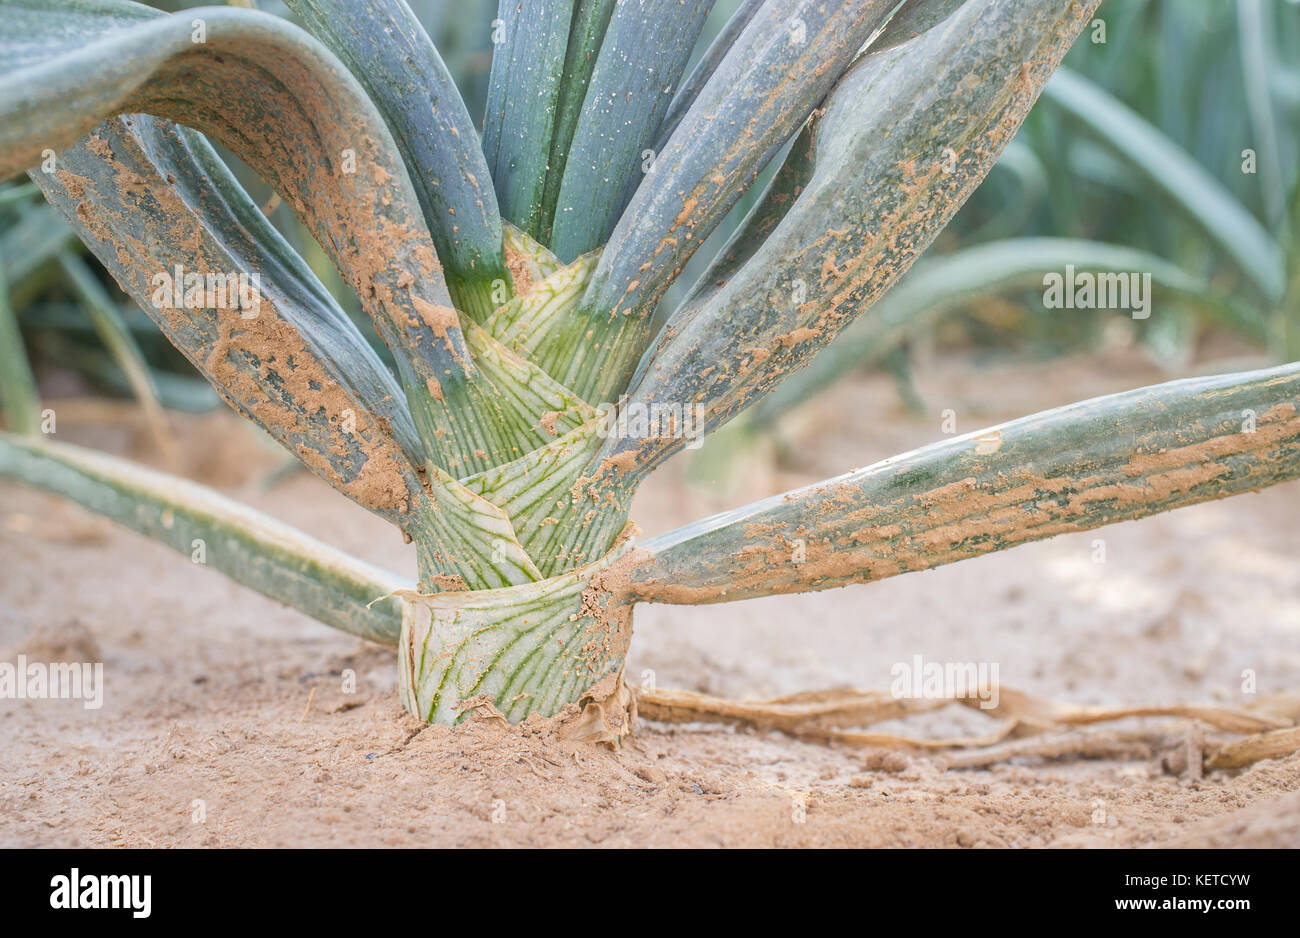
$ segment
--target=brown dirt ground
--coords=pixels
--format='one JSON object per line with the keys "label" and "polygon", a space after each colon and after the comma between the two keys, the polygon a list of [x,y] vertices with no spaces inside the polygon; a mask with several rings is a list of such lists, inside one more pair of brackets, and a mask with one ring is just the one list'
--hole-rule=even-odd
{"label": "brown dirt ground", "polygon": [[[941,756],[836,748],[723,726],[640,724],[621,752],[555,739],[547,729],[481,721],[456,729],[420,727],[397,703],[392,653],[336,633],[59,500],[0,484],[0,661],[18,654],[106,662],[106,705],[92,713],[76,702],[0,701],[0,846],[1149,846],[1295,846],[1300,844],[1300,755],[1194,781],[1168,771],[1159,758],[1022,760],[975,771],[947,769]],[[1257,672],[1259,694],[1300,688],[1300,484],[1025,547],[925,573],[819,594],[704,607],[640,606],[629,675],[635,682],[650,670],[657,685],[749,698],[837,686],[886,689],[893,661],[997,661],[1004,684],[1075,704],[1249,703],[1240,690],[1243,669]],[[886,378],[855,378],[782,422],[780,440],[740,450],[720,480],[709,479],[718,452],[665,467],[640,495],[634,515],[649,534],[935,440],[943,408],[956,410],[960,431],[1085,397],[1167,378],[1130,352],[1043,364],[975,364],[931,359],[918,369],[918,385],[934,417],[908,417]],[[359,555],[410,572],[414,559],[393,530],[304,473],[267,485],[282,457],[225,413],[178,423],[188,449],[184,471]],[[59,401],[60,439],[136,453],[147,437],[118,407]],[[992,727],[972,711],[955,707],[879,729],[929,735],[984,732]],[[343,670],[357,672],[357,693],[342,693]],[[1091,561],[1095,538],[1106,540],[1106,564]],[[1126,728],[1171,727],[1153,719]]]}

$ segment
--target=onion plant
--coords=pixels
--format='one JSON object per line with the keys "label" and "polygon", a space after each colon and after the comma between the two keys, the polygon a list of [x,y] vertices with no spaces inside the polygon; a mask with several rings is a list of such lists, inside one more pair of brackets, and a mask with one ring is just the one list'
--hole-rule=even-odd
{"label": "onion plant", "polygon": [[[398,528],[417,552],[418,584],[373,568],[200,486],[31,433],[0,436],[0,473],[65,496],[184,552],[202,540],[210,566],[329,625],[397,647],[403,701],[422,720],[450,724],[484,701],[511,720],[578,707],[616,736],[627,727],[623,670],[636,602],[706,603],[860,583],[1263,486],[1300,475],[1300,367],[1177,382],[1074,405],[945,442],[644,541],[628,513],[634,492],[653,470],[760,399],[856,319],[869,316],[990,170],[1098,0],[748,0],[688,74],[711,0],[501,0],[481,139],[435,47],[403,0],[289,0],[306,30],[258,11],[211,7],[167,15],[121,0],[11,0],[0,4],[0,178],[25,171],[101,262],[236,411],[263,428],[325,482]],[[237,183],[207,138],[228,148],[269,183],[310,230],[358,296],[396,362],[390,370]],[[695,253],[771,162],[776,172],[741,227],[661,323],[654,313]]]}

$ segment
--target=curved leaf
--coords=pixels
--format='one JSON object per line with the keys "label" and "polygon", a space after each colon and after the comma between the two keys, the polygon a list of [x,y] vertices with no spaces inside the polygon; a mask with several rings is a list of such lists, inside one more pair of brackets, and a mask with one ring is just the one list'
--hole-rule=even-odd
{"label": "curved leaf", "polygon": [[[813,149],[813,131],[818,119],[814,116],[795,140],[781,165],[757,203],[693,288],[683,305],[701,303],[705,295],[716,291],[755,254],[792,206],[810,179],[814,168]],[[874,55],[908,41],[939,24],[966,0],[906,0],[871,39],[868,49]]]}
{"label": "curved leaf", "polygon": [[598,258],[598,252],[593,252],[557,269],[535,285],[530,292],[513,300],[497,309],[485,324],[488,332],[501,343],[532,360],[536,358],[537,349],[545,344],[553,331],[563,329],[566,323],[565,317],[580,298]]}
{"label": "curved leaf", "polygon": [[812,177],[815,166],[814,151],[814,131],[817,121],[811,118],[792,144],[786,157],[762,195],[689,293],[683,305],[700,304],[719,289],[757,253],[796,201]]}
{"label": "curved leaf", "polygon": [[[211,8],[167,16],[122,0],[58,0],[37,11],[21,0],[9,0],[0,21],[0,172],[32,166],[44,151],[68,145],[112,113],[152,113],[212,134],[257,171],[290,205],[347,278],[396,357],[408,401],[425,447],[445,465],[508,459],[493,439],[472,438],[465,432],[482,424],[454,419],[470,409],[491,424],[495,403],[473,380],[474,370],[422,214],[391,135],[359,84],[329,51],[301,30],[275,17],[245,9]],[[443,397],[435,399],[426,384],[437,380]]]}
{"label": "curved leaf", "polygon": [[[419,543],[424,582],[483,589],[539,579],[500,509],[466,491],[420,455],[420,444],[395,382],[353,325],[243,191],[202,136],[141,114],[105,122],[96,133],[60,154],[57,174],[32,173],[51,201],[71,219],[82,238],[126,290],[235,409],[258,424],[329,484],[398,526]],[[258,302],[255,309],[190,307],[171,292],[184,270],[256,278]]]}
{"label": "curved leaf", "polygon": [[943,22],[961,7],[967,0],[904,0],[878,34],[872,40],[868,48],[873,53],[879,53],[912,40]]}
{"label": "curved leaf", "polygon": [[[1097,0],[1063,4],[1056,0],[969,0],[956,14],[911,42],[865,57],[844,77],[827,100],[813,134],[814,171],[810,181],[763,246],[722,288],[673,314],[658,345],[643,358],[623,409],[643,414],[657,407],[692,413],[695,434],[716,428],[798,368],[894,284],[931,242],[986,173],[1018,127],[1044,83],[1096,6]],[[612,519],[642,478],[693,438],[670,427],[610,436],[589,469],[572,507],[554,528],[555,538],[585,556],[598,556],[614,535]]]}
{"label": "curved leaf", "polygon": [[[502,407],[522,400],[515,387],[496,388],[476,370],[406,170],[383,120],[347,68],[313,38],[282,20],[252,11],[219,8],[164,17],[122,0],[56,0],[55,16],[12,2],[0,23],[0,64],[29,64],[3,76],[0,159],[23,165],[44,147],[79,135],[83,122],[100,112],[131,111],[155,112],[212,132],[280,191],[348,279],[396,358],[399,376],[425,452],[452,475],[465,475],[510,461],[536,445],[536,433],[520,438],[518,428],[537,422],[542,414],[507,414]],[[202,29],[201,42],[192,41],[191,29]],[[30,65],[34,45],[41,61]]]}
{"label": "curved leaf", "polygon": [[5,272],[4,255],[0,252],[0,415],[10,431],[25,435],[34,435],[39,428],[40,398],[17,320],[11,304],[8,280]]}
{"label": "curved leaf", "polygon": [[658,145],[654,148],[656,152],[660,151],[716,70],[741,33],[748,25],[765,0],[741,0],[740,4],[715,37],[695,67],[673,96],[664,118]]}
{"label": "curved leaf", "polygon": [[0,432],[0,475],[64,497],[190,557],[197,539],[206,545],[206,563],[239,583],[281,603],[287,604],[330,626],[381,644],[396,646],[402,614],[400,601],[390,595],[413,584],[338,551],[295,529],[201,485],[98,452],[42,439],[26,440]]}
{"label": "curved leaf", "polygon": [[536,283],[546,278],[563,266],[553,252],[512,224],[503,221],[505,248],[508,263],[519,294],[526,295]]}
{"label": "curved leaf", "polygon": [[1269,75],[1276,70],[1275,56],[1269,38],[1274,28],[1271,11],[1265,0],[1237,0],[1237,24],[1247,109],[1258,153],[1258,175],[1262,191],[1262,199],[1271,231],[1284,238],[1287,224],[1286,187],[1283,176],[1278,122]]}
{"label": "curved leaf", "polygon": [[[721,288],[672,315],[657,346],[642,363],[630,395],[631,402],[680,401],[704,406],[706,430],[724,422],[799,367],[893,285],[930,243],[987,173],[1096,3],[1025,0],[1015,3],[969,0],[955,15],[911,42],[863,57],[829,96],[813,133],[814,170],[810,181],[760,251]],[[632,455],[641,475],[685,442],[660,438],[610,440],[602,456]]]}
{"label": "curved leaf", "polygon": [[172,442],[167,430],[167,424],[152,375],[139,346],[123,318],[121,311],[87,264],[79,255],[65,250],[57,258],[60,269],[85,310],[97,335],[120,369],[145,415],[160,450],[170,461],[173,456]]}
{"label": "curved leaf", "polygon": [[457,307],[481,322],[496,305],[490,300],[494,281],[510,284],[504,256],[502,227],[491,178],[475,128],[452,78],[427,33],[404,0],[287,0],[288,7],[351,69],[383,115],[403,157]]}
{"label": "curved leaf", "polygon": [[[258,423],[323,479],[364,505],[399,524],[423,494],[417,475],[419,444],[395,383],[353,325],[313,278],[283,260],[293,255],[200,136],[144,115],[108,120],[94,134],[60,154],[57,174],[32,173],[52,203],[69,217],[86,244],[174,344],[238,411]],[[225,300],[216,309],[207,307],[208,273],[222,271]],[[185,271],[194,271],[204,289],[186,303]],[[241,273],[246,296],[239,296]]]}

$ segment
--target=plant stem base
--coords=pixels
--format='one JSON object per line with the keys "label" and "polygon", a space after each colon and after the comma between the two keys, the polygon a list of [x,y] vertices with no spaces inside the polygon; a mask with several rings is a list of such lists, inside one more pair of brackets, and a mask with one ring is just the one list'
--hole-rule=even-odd
{"label": "plant stem base", "polygon": [[619,547],[601,560],[558,577],[514,587],[470,592],[401,593],[404,609],[399,650],[399,681],[404,704],[411,713],[428,723],[455,724],[478,705],[490,704],[507,720],[515,723],[534,713],[551,718],[573,703],[584,711],[593,703],[602,713],[602,722],[615,727],[627,722],[630,698],[622,684],[622,668],[631,635],[631,604],[623,601],[611,568],[625,548]]}

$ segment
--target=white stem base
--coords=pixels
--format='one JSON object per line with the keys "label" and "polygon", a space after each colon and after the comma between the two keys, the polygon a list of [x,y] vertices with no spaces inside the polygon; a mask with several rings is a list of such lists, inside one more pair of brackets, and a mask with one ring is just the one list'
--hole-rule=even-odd
{"label": "white stem base", "polygon": [[607,570],[622,551],[621,547],[598,562],[557,577],[521,586],[472,592],[400,593],[404,607],[399,654],[400,686],[404,704],[412,714],[429,723],[450,724],[458,722],[475,703],[490,703],[512,723],[534,713],[553,717],[567,706],[600,694],[592,690],[603,681],[613,690],[621,685],[621,671],[631,635],[631,604],[623,601],[607,584]]}

